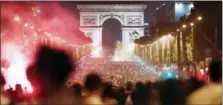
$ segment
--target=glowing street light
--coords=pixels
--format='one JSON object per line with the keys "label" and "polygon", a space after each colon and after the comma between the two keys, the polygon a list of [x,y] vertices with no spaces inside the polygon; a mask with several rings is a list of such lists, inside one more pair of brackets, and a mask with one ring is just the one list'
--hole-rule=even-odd
{"label": "glowing street light", "polygon": [[190,25],[192,28],[194,25],[194,23],[191,22]]}
{"label": "glowing street light", "polygon": [[177,32],[181,31],[179,30],[181,29],[176,29]]}
{"label": "glowing street light", "polygon": [[164,43],[167,38],[168,37],[164,36],[159,40]]}
{"label": "glowing street light", "polygon": [[34,26],[29,27],[32,29],[34,29]]}
{"label": "glowing street light", "polygon": [[199,21],[203,20],[202,19],[202,17],[200,16],[196,19]]}
{"label": "glowing street light", "polygon": [[24,26],[27,27],[28,25],[28,23],[25,23]]}
{"label": "glowing street light", "polygon": [[185,25],[182,25],[182,28],[187,28],[187,25],[183,24]]}
{"label": "glowing street light", "polygon": [[51,34],[49,33],[46,35],[51,36]]}
{"label": "glowing street light", "polygon": [[17,15],[16,17],[15,15],[14,20],[18,22],[19,20],[20,22],[20,19]]}
{"label": "glowing street light", "polygon": [[169,37],[171,37],[171,34],[166,35]]}

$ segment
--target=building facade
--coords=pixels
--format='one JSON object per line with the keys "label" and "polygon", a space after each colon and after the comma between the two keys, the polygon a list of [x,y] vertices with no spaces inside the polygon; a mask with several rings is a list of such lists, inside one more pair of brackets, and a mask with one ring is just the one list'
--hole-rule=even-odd
{"label": "building facade", "polygon": [[164,3],[158,7],[156,9],[156,19],[158,23],[162,23],[165,22],[163,23],[170,22],[175,22],[179,21],[182,16],[186,15],[186,16],[190,14],[190,10],[194,7],[193,2],[179,2],[181,1],[177,2],[169,1],[165,3]]}

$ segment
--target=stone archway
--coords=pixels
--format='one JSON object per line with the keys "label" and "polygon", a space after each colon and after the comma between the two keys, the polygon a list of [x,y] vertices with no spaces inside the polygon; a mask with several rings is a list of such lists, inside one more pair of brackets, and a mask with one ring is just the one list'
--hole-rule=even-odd
{"label": "stone archway", "polygon": [[117,47],[117,41],[121,42],[122,40],[122,32],[121,28],[122,26],[120,22],[116,19],[114,18],[110,18],[103,22],[102,37],[102,45],[103,55],[106,56],[113,56],[115,53],[115,51]]}
{"label": "stone archway", "polygon": [[101,48],[102,44],[102,26],[105,21],[112,18],[116,19],[121,23],[122,27],[122,46],[125,47],[132,43],[133,40],[139,38],[139,37],[144,35],[144,10],[147,6],[144,4],[136,4],[138,5],[132,4],[119,4],[121,5],[115,4],[98,5],[94,4],[85,4],[81,5],[77,5],[80,12],[80,30],[85,33],[85,35],[92,38],[93,42],[93,46],[95,49],[100,48]]}

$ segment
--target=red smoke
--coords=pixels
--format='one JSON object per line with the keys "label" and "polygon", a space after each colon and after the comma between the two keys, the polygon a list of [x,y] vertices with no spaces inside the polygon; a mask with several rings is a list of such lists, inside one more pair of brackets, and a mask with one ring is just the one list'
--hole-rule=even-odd
{"label": "red smoke", "polygon": [[[91,43],[90,38],[85,37],[83,33],[79,31],[79,16],[75,16],[73,12],[79,12],[77,11],[69,11],[68,9],[61,7],[60,2],[1,2],[1,56],[2,60],[6,60],[9,64],[8,70],[10,74],[5,75],[7,81],[15,81],[20,77],[13,77],[13,73],[25,74],[25,70],[32,58],[32,56],[36,47],[40,41],[43,41],[43,38],[48,38],[47,44],[49,44],[54,46],[55,43],[59,43],[65,45],[76,45],[80,46],[82,45]],[[24,83],[27,80],[24,74],[24,79],[22,84],[22,81],[16,81],[23,85],[27,85],[27,83]],[[14,46],[8,51],[7,47],[9,44]],[[12,54],[6,53],[12,50],[16,51]],[[8,83],[9,85],[13,85],[14,88],[14,83]],[[9,56],[16,56],[13,58],[7,57]],[[15,66],[19,66],[17,70]],[[51,39],[51,44],[49,42]]]}

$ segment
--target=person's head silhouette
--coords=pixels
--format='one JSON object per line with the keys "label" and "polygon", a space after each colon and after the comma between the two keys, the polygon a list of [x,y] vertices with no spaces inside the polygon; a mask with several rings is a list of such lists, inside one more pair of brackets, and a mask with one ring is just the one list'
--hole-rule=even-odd
{"label": "person's head silhouette", "polygon": [[222,81],[222,62],[220,61],[212,61],[209,66],[209,75],[212,82],[218,83]]}
{"label": "person's head silhouette", "polygon": [[0,83],[1,89],[5,84],[6,82],[4,77],[3,76],[1,72],[0,74]]}
{"label": "person's head silhouette", "polygon": [[86,91],[87,90],[90,92],[98,91],[101,87],[102,85],[102,81],[100,77],[98,75],[94,74],[89,74],[86,79],[85,84]]}
{"label": "person's head silhouette", "polygon": [[[34,66],[30,66],[27,71],[27,75],[29,80],[30,80],[33,85],[36,85],[37,90],[39,91],[39,95],[42,94],[40,95],[48,94],[48,92],[53,91],[53,90],[62,86],[64,86],[68,76],[72,71],[73,70],[73,66],[72,61],[68,55],[63,51],[55,49],[45,46],[41,46],[37,53],[36,60],[34,64]],[[39,89],[41,90],[38,90]]]}

